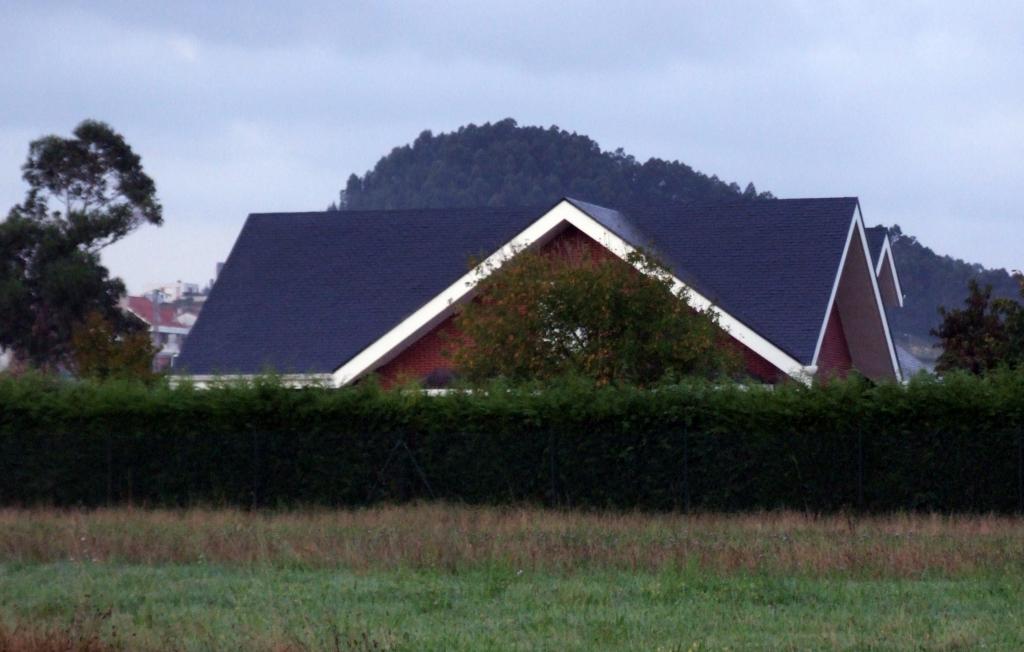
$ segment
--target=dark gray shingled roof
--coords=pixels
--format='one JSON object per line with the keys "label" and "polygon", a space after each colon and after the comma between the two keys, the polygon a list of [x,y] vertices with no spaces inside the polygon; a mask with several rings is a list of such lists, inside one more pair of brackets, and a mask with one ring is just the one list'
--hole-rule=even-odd
{"label": "dark gray shingled roof", "polygon": [[176,372],[192,374],[234,373],[251,374],[273,369],[282,373],[330,373],[468,271],[471,256],[493,253],[545,210],[467,210],[463,209],[255,214],[249,216],[175,365]]}
{"label": "dark gray shingled roof", "polygon": [[[250,215],[176,364],[178,374],[255,373],[271,369],[284,373],[327,373],[333,371],[463,275],[470,257],[489,255],[544,213],[548,209],[422,210],[260,214]],[[854,198],[755,201],[616,210],[573,201],[580,209],[631,243],[652,249],[684,281],[802,363],[810,365],[856,203]]]}
{"label": "dark gray shingled roof", "polygon": [[887,233],[886,227],[881,226],[878,226],[865,229],[869,249],[871,256],[872,264],[877,267]]}
{"label": "dark gray shingled roof", "polygon": [[[769,200],[721,203],[696,203],[687,205],[621,210],[622,217],[634,231],[632,237],[619,233],[634,244],[650,249],[667,263],[676,276],[803,364],[811,364],[857,201],[851,198]],[[590,214],[615,232],[614,220]],[[589,215],[585,203],[577,205]]]}

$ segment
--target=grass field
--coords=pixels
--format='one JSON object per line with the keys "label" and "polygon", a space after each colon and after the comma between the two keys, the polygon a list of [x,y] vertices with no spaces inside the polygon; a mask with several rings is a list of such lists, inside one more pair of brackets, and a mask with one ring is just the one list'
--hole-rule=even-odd
{"label": "grass field", "polygon": [[351,511],[252,513],[223,510],[151,511],[125,509],[92,511],[0,510],[0,651],[77,649],[462,650],[495,649],[605,650],[820,649],[1024,649],[1024,519],[898,515],[878,518],[810,517],[792,513],[717,516],[610,514],[418,505]]}

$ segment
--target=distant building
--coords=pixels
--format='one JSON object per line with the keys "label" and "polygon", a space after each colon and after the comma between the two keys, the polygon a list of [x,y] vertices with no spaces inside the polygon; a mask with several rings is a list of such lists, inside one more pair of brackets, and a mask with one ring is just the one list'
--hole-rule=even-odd
{"label": "distant building", "polygon": [[168,369],[180,352],[186,338],[197,315],[182,311],[172,303],[165,303],[163,295],[158,291],[146,296],[127,296],[121,301],[122,308],[144,321],[149,327],[152,342],[158,351],[154,359],[154,370],[158,371]]}
{"label": "distant building", "polygon": [[205,300],[205,295],[196,283],[183,282],[179,280],[173,283],[158,286],[151,288],[150,292],[158,291],[162,294],[165,302],[172,303],[176,303],[185,300],[191,299],[200,301]]}

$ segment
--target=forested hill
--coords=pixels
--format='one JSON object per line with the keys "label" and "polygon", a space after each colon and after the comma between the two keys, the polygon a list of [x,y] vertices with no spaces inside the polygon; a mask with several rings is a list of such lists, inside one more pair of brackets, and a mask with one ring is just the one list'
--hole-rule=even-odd
{"label": "forested hill", "polygon": [[[589,137],[560,129],[519,126],[511,118],[491,124],[461,126],[456,132],[435,135],[425,130],[412,144],[395,148],[363,176],[351,175],[332,209],[385,209],[422,207],[543,206],[566,195],[613,207],[661,204],[669,202],[743,198],[770,198],[772,193],[756,191],[753,182],[744,187],[698,172],[684,163],[653,158],[641,163],[621,150],[605,151]],[[989,270],[933,252],[896,228],[893,232],[895,255],[906,298],[906,307],[893,316],[893,326],[899,340],[926,355],[919,346],[931,340],[929,330],[938,323],[938,306],[959,307],[966,296],[967,280],[974,277],[993,285],[998,295],[1016,297],[1013,281],[1004,270]]]}
{"label": "forested hill", "polygon": [[979,264],[973,264],[945,255],[939,255],[912,236],[903,233],[898,225],[889,228],[897,269],[905,296],[904,308],[893,312],[892,323],[895,337],[924,358],[925,354],[920,348],[926,341],[930,341],[929,331],[939,324],[938,306],[961,307],[967,295],[967,284],[970,279],[976,279],[983,285],[992,285],[994,296],[1019,299],[1018,285],[1005,269],[987,269]]}
{"label": "forested hill", "polygon": [[351,175],[341,196],[342,206],[349,209],[434,207],[535,206],[549,204],[566,195],[600,204],[615,205],[643,205],[683,200],[752,197],[759,195],[751,183],[742,191],[739,185],[697,172],[683,163],[652,158],[642,164],[619,149],[613,152],[602,151],[598,144],[588,137],[552,127],[520,127],[510,118],[499,122],[465,126],[452,133],[435,135],[426,130],[410,145],[395,148],[362,177]]}

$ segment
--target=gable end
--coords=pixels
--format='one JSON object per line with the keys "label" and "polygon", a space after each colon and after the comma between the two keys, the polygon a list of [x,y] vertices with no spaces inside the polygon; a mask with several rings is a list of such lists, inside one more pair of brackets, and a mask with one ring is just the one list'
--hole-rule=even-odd
{"label": "gable end", "polygon": [[[637,248],[569,200],[562,200],[516,236],[447,288],[333,372],[334,383],[339,386],[350,383],[372,370],[388,362],[451,316],[458,304],[472,298],[477,283],[486,275],[499,268],[518,251],[545,244],[569,224],[620,258],[625,259]],[[749,327],[717,306],[673,275],[673,291],[687,289],[691,305],[700,310],[714,310],[723,329],[741,344],[789,376],[807,383],[813,370],[806,367]]]}

